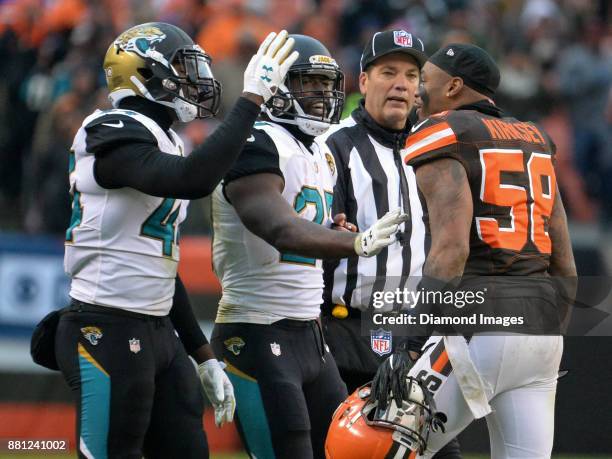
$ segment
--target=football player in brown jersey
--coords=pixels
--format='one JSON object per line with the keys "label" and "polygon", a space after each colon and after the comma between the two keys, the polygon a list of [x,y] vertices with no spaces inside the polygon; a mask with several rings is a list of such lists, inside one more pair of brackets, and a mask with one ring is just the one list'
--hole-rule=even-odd
{"label": "football player in brown jersey", "polygon": [[[421,289],[428,290],[443,288],[456,291],[470,281],[481,282],[495,278],[495,289],[486,301],[488,313],[501,311],[521,319],[522,325],[510,329],[512,333],[474,333],[469,343],[461,336],[432,337],[423,348],[423,355],[408,373],[423,380],[433,392],[436,405],[448,418],[445,431],[431,432],[424,457],[430,457],[476,418],[487,416],[492,457],[551,457],[554,428],[554,402],[558,370],[563,348],[553,276],[575,278],[576,272],[563,204],[557,187],[553,163],[555,147],[548,135],[534,124],[504,116],[492,101],[500,79],[497,65],[484,50],[473,45],[450,44],[437,51],[423,67],[418,101],[420,121],[414,127],[404,149],[404,161],[415,168],[418,186],[426,201],[432,245],[425,264]],[[541,318],[553,309],[557,321],[556,332],[541,324],[551,325]],[[392,377],[394,365],[391,360],[388,373],[380,371],[376,379]],[[449,287],[447,283],[460,278],[462,283]]]}

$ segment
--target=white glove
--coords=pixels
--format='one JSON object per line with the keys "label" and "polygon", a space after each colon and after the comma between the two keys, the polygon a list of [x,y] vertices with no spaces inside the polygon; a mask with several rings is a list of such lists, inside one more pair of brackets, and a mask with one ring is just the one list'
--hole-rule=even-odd
{"label": "white glove", "polygon": [[359,235],[355,240],[354,248],[357,255],[365,257],[371,257],[376,255],[383,249],[397,240],[394,236],[398,229],[400,224],[408,220],[408,215],[403,213],[400,208],[390,211],[377,221],[367,230]]}
{"label": "white glove", "polygon": [[225,364],[214,359],[210,359],[198,365],[198,373],[204,391],[215,410],[215,423],[218,428],[226,422],[232,422],[235,408],[235,400],[233,387],[228,377],[224,371]]}
{"label": "white glove", "polygon": [[294,45],[294,38],[287,39],[288,34],[286,30],[282,30],[278,35],[272,31],[262,43],[257,53],[251,59],[244,74],[244,91],[259,95],[263,97],[264,103],[272,97],[276,92],[279,85],[283,82],[288,71],[295,61],[300,56],[296,50],[290,53]]}

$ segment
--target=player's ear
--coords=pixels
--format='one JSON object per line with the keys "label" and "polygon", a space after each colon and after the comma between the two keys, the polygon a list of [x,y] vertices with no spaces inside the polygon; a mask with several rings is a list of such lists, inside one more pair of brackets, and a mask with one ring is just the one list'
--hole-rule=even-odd
{"label": "player's ear", "polygon": [[450,98],[456,97],[462,89],[464,85],[463,79],[459,77],[453,77],[447,82],[446,95],[449,99]]}
{"label": "player's ear", "polygon": [[367,92],[367,84],[369,77],[367,72],[364,71],[360,73],[359,78],[359,88],[362,95],[365,96]]}

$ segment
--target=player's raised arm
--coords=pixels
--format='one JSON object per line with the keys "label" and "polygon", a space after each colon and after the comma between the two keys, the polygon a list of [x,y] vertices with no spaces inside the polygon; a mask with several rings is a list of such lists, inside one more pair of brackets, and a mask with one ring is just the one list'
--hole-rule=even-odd
{"label": "player's raised arm", "polygon": [[[134,131],[139,128],[138,124],[126,118],[110,125],[103,120],[87,127],[89,148],[96,157],[95,173],[97,182],[105,188],[130,187],[153,196],[188,199],[196,199],[210,194],[233,163],[240,152],[260,111],[260,106],[272,96],[285,77],[288,69],[298,56],[296,52],[292,53],[293,39],[287,38],[287,32],[283,31],[278,34],[270,33],[252,59],[244,74],[244,92],[222,124],[199,146],[187,157],[164,154],[150,135],[134,135]],[[200,115],[200,107],[181,100],[166,108],[162,101],[156,101],[158,115],[168,120],[166,129],[176,120],[187,122],[197,117],[204,118],[215,114],[219,104],[213,104],[205,114]],[[140,98],[129,97],[117,102],[119,108],[137,110],[147,101]],[[216,99],[220,97],[220,85],[213,77],[208,65],[206,61],[207,76],[201,80],[212,80],[208,84],[218,92]],[[170,78],[161,79],[160,85],[174,85],[180,88],[181,76],[175,82]],[[188,64],[184,70],[177,64],[178,72],[186,73],[185,79],[191,76]],[[145,83],[137,87],[140,91],[152,97]],[[185,85],[184,91],[188,92],[194,85]],[[113,66],[111,58],[111,64],[105,65],[105,69]],[[202,69],[197,68],[198,78]],[[204,96],[198,94],[198,100]]]}
{"label": "player's raised arm", "polygon": [[243,177],[229,183],[226,188],[226,194],[246,228],[282,252],[288,252],[322,259],[331,258],[341,258],[354,255],[373,256],[395,241],[394,234],[399,226],[407,217],[398,210],[389,213],[364,233],[355,233],[335,231],[318,224],[302,219],[282,196],[283,179],[275,174],[263,173]]}

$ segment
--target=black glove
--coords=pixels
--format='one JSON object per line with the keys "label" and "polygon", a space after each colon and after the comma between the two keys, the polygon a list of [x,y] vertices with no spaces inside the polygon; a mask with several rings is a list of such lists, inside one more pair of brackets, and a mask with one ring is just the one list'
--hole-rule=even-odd
{"label": "black glove", "polygon": [[411,351],[416,353],[420,355],[422,351],[421,351],[423,346],[429,337],[426,336],[411,336],[406,338],[398,345],[398,349],[406,351]]}
{"label": "black glove", "polygon": [[391,398],[395,401],[398,407],[402,406],[402,400],[408,400],[410,394],[406,383],[406,379],[410,370],[415,362],[405,349],[395,349],[397,350],[380,365],[373,380],[371,389],[370,400],[378,402],[378,409],[385,411]]}

